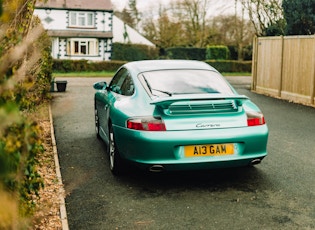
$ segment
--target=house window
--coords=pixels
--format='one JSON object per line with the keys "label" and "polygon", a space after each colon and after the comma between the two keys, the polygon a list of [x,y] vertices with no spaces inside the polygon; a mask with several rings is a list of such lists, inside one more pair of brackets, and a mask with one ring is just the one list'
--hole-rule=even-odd
{"label": "house window", "polygon": [[81,55],[94,56],[98,55],[98,40],[96,39],[83,39],[79,38],[81,39],[68,39],[67,44],[67,55],[71,56],[72,55]]}
{"label": "house window", "polygon": [[70,12],[70,16],[69,25],[71,27],[86,27],[91,28],[89,27],[94,27],[94,13],[92,12]]}

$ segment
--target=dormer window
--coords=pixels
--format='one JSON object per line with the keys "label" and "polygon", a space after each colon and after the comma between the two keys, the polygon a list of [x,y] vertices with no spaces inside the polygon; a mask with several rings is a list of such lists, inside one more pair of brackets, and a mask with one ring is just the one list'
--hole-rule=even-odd
{"label": "dormer window", "polygon": [[77,11],[73,12],[70,12],[69,15],[70,16],[69,25],[70,27],[93,28],[94,26],[94,12],[84,12]]}

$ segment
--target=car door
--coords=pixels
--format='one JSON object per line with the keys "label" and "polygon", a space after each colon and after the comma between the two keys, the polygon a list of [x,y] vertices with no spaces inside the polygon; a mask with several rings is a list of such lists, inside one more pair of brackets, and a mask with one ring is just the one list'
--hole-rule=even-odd
{"label": "car door", "polygon": [[106,139],[108,140],[109,130],[108,131],[109,125],[110,115],[113,110],[115,110],[115,104],[117,100],[117,98],[124,96],[126,96],[130,94],[130,88],[132,88],[132,93],[134,89],[130,86],[131,84],[126,81],[127,77],[129,80],[130,76],[130,75],[127,69],[123,68],[121,68],[115,75],[111,81],[108,88],[104,91],[103,97],[101,101],[102,103],[99,115],[100,115],[100,125],[102,130],[105,134],[106,135]]}

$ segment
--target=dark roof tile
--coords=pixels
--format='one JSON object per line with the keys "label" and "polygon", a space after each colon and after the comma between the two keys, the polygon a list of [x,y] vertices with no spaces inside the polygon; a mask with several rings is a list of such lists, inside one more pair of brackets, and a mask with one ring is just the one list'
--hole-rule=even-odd
{"label": "dark roof tile", "polygon": [[113,6],[112,5],[111,0],[48,0],[46,1],[36,1],[36,7],[39,8],[58,8],[71,9],[92,10],[113,10]]}
{"label": "dark roof tile", "polygon": [[48,30],[48,35],[54,37],[75,37],[94,38],[112,38],[113,36],[112,32],[94,31],[73,30]]}

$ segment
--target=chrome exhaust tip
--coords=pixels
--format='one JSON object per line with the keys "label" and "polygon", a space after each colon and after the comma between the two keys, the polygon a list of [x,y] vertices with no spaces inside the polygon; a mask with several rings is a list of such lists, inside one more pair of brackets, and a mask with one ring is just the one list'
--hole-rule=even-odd
{"label": "chrome exhaust tip", "polygon": [[159,173],[159,172],[163,172],[164,171],[164,167],[161,165],[152,165],[149,169],[150,172]]}
{"label": "chrome exhaust tip", "polygon": [[260,164],[261,163],[261,159],[255,159],[251,161],[250,164],[251,165],[253,166],[254,165]]}

